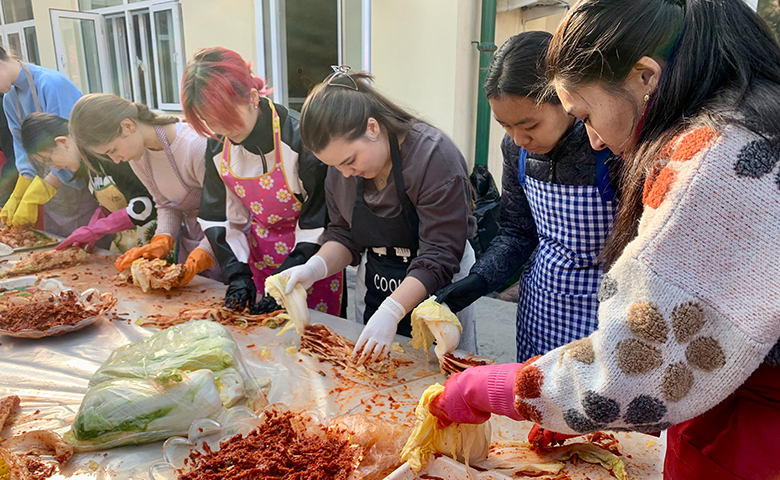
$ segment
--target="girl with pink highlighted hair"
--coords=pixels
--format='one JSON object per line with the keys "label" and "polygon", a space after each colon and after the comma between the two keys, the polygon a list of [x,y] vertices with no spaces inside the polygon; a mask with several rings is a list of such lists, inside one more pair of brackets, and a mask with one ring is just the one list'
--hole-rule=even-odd
{"label": "girl with pink highlighted hair", "polygon": [[[236,52],[220,47],[199,50],[185,68],[182,84],[182,105],[188,123],[201,134],[210,137],[206,153],[206,173],[199,220],[222,269],[222,279],[228,286],[224,305],[239,310],[248,305],[253,313],[263,313],[281,308],[266,294],[256,303],[257,292],[263,293],[265,278],[305,262],[319,250],[328,220],[324,184],[328,167],[303,147],[299,131],[299,114],[264,97],[269,92],[263,80],[252,75],[250,65]],[[309,307],[331,314],[343,316],[343,273],[339,272],[314,284],[308,298]]]}

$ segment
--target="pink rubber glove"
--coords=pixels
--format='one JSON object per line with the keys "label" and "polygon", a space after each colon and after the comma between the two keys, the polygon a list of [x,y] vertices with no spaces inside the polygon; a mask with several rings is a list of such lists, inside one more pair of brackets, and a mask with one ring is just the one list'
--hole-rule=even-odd
{"label": "pink rubber glove", "polygon": [[120,209],[104,218],[98,213],[104,210],[100,206],[93,216],[88,225],[77,229],[54,249],[60,250],[72,246],[76,246],[80,247],[84,246],[88,249],[92,248],[96,242],[106,235],[126,230],[134,226],[133,222],[129,215],[125,209]]}
{"label": "pink rubber glove", "polygon": [[515,420],[525,420],[514,410],[514,389],[516,373],[522,364],[515,363],[511,364],[490,365],[467,368],[464,372],[453,374],[444,384],[444,391],[435,398],[430,405],[430,412],[439,419],[441,427],[453,423],[477,424],[486,422],[493,413],[509,417]]}

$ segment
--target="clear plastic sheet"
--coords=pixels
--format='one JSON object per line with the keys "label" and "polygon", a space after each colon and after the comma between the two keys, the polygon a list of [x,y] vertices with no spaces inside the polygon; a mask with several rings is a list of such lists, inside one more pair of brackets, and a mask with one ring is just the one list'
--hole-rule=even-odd
{"label": "clear plastic sheet", "polygon": [[[146,294],[118,279],[113,264],[114,256],[94,255],[88,263],[43,275],[60,281],[65,285],[83,290],[92,287],[114,294],[117,299],[118,318],[97,323],[82,330],[59,337],[36,339],[20,339],[0,336],[0,396],[17,393],[21,398],[21,408],[12,425],[0,433],[6,439],[15,433],[40,428],[50,428],[62,435],[69,430],[93,374],[117,347],[144,339],[158,330],[136,326],[135,319],[153,314],[172,314],[184,309],[204,308],[222,303],[225,285],[197,276],[187,287]],[[434,355],[428,363],[424,354],[409,347],[407,338],[397,336],[405,353],[393,353],[394,358],[412,363],[399,366],[397,377],[380,384],[346,378],[330,364],[299,353],[300,338],[293,330],[277,337],[278,330],[261,327],[241,328],[230,326],[231,331],[253,376],[271,380],[268,402],[283,402],[295,411],[317,410],[326,421],[340,415],[360,414],[385,420],[397,425],[413,426],[414,410],[423,391],[432,384],[445,382]],[[143,445],[120,447],[103,451],[75,454],[55,479],[149,479],[149,466],[162,460],[162,441]],[[639,434],[618,434],[624,452],[633,456],[625,461],[629,473],[636,478],[650,479],[659,478],[662,462],[663,440]],[[493,417],[493,440],[523,440],[532,424]],[[312,311],[312,323],[323,323],[354,342],[364,325]],[[599,472],[578,466],[566,470],[573,480],[600,479]]]}

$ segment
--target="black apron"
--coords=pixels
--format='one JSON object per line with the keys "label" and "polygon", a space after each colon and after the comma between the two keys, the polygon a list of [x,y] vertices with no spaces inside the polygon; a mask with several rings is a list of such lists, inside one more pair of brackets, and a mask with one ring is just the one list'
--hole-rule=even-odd
{"label": "black apron", "polygon": [[[405,277],[410,263],[417,255],[419,247],[418,227],[419,221],[416,209],[406,194],[402,172],[402,162],[398,143],[396,137],[390,137],[392,169],[396,191],[401,204],[400,212],[392,217],[382,217],[374,214],[364,200],[364,178],[357,178],[356,200],[353,208],[351,232],[353,240],[357,246],[367,250],[367,258],[365,272],[365,308],[362,322],[366,323],[377,310],[382,302],[398,287]],[[410,312],[399,323],[397,334],[411,336]]]}

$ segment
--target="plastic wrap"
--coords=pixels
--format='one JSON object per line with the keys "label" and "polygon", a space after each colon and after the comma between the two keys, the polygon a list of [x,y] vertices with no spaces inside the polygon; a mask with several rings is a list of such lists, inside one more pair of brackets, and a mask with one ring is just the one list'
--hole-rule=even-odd
{"label": "plastic wrap", "polygon": [[254,407],[256,402],[262,399],[259,384],[249,374],[236,344],[227,328],[215,322],[200,320],[172,327],[141,341],[118,348],[94,374],[67,438],[80,451],[110,448],[127,444],[147,443],[186,433],[193,421],[199,418],[215,418],[227,408],[243,401]]}

